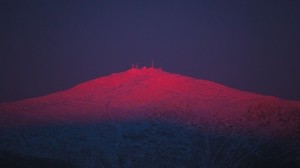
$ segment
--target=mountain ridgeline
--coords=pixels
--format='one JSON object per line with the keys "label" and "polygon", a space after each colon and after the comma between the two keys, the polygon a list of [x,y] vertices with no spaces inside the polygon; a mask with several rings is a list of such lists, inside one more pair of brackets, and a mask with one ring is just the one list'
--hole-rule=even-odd
{"label": "mountain ridgeline", "polygon": [[280,99],[275,97],[262,95],[235,89],[213,82],[170,73],[154,68],[133,68],[123,72],[113,74],[82,83],[70,89],[35,98],[0,104],[0,152],[0,165],[12,167],[21,167],[12,160],[23,162],[27,167],[44,164],[46,160],[48,165],[79,167],[202,167],[206,168],[215,167],[300,167],[300,102]]}

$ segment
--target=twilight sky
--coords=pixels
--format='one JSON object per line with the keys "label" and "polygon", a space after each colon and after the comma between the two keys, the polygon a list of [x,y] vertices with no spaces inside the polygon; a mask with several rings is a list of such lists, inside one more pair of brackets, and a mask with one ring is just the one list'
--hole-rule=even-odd
{"label": "twilight sky", "polygon": [[134,62],[142,66],[150,66],[152,58],[156,66],[166,71],[213,81],[239,89],[278,97],[287,99],[300,100],[300,0],[294,0],[151,0],[96,0],[92,1],[72,0],[31,0],[27,1],[17,0],[0,1],[0,17],[1,21],[0,32],[0,102],[9,101],[38,96],[69,88],[79,83],[115,72],[123,71],[131,67]]}

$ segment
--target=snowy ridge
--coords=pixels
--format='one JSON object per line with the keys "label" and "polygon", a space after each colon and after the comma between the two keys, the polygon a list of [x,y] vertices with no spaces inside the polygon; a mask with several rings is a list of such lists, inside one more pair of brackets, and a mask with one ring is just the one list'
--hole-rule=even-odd
{"label": "snowy ridge", "polygon": [[103,167],[108,168],[130,168],[134,167],[153,168],[185,168],[189,167],[202,168],[220,168],[224,167],[241,168],[249,168],[284,167],[295,168],[300,166],[300,101],[289,101],[238,90],[212,82],[170,73],[155,68],[145,68],[141,69],[131,69],[125,72],[118,73],[85,82],[67,90],[58,92],[45,96],[8,103],[0,104],[0,167],[59,167],[64,168],[68,167],[93,168]]}
{"label": "snowy ridge", "polygon": [[200,80],[176,74],[172,74],[155,68],[145,68],[139,69],[133,68],[124,72],[118,73],[88,81],[78,85],[70,89],[41,97],[29,99],[11,103],[5,103],[0,106],[1,115],[4,116],[0,121],[1,125],[27,124],[31,124],[47,122],[83,122],[100,121],[110,119],[165,119],[188,125],[210,125],[211,127],[243,129],[251,128],[266,133],[266,131],[272,134],[282,134],[291,133],[298,130],[300,119],[300,101],[288,101],[269,96],[265,96],[248,92],[238,90],[221,85],[210,81]]}

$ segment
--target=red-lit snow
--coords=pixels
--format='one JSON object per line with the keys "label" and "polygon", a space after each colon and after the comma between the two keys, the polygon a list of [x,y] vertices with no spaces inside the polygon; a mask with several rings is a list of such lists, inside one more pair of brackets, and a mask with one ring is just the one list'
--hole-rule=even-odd
{"label": "red-lit snow", "polygon": [[196,126],[208,126],[216,128],[225,129],[255,130],[259,132],[267,132],[271,134],[292,134],[299,133],[300,123],[300,102],[283,100],[278,98],[251,93],[234,89],[209,81],[196,79],[176,74],[172,74],[155,68],[149,68],[137,69],[133,68],[125,72],[118,73],[85,82],[65,91],[57,92],[46,96],[28,99],[10,103],[4,103],[0,105],[0,111],[1,115],[0,122],[1,126],[9,126],[27,124],[41,124],[55,122],[100,122],[104,120],[123,120],[156,119],[174,121],[182,124]]}

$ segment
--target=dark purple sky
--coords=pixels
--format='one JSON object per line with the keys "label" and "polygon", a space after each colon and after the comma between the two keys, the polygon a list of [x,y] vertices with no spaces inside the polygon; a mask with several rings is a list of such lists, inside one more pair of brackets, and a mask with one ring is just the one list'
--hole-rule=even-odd
{"label": "dark purple sky", "polygon": [[1,21],[0,32],[0,59],[0,102],[16,100],[29,97],[33,97],[69,88],[84,81],[115,72],[123,71],[130,67],[132,63],[137,63],[141,66],[151,64],[152,58],[156,65],[170,72],[210,80],[239,89],[289,99],[300,100],[300,0],[294,0],[191,0],[111,0],[103,1],[55,0],[43,1],[39,0],[23,1],[6,0],[0,2],[0,17]]}

